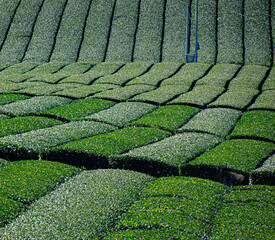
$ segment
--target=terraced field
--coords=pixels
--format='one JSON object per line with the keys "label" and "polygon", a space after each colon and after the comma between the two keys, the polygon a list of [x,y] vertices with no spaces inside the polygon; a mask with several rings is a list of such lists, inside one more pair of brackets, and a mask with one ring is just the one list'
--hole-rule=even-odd
{"label": "terraced field", "polygon": [[[198,63],[185,63],[185,10],[190,1],[174,0],[34,0],[0,0],[0,239],[266,239],[275,239],[275,72],[274,63],[275,2],[267,0],[221,0],[217,1],[200,0],[199,13],[199,41],[201,45]],[[195,1],[191,1],[191,9],[194,13]],[[194,23],[189,31],[194,34]],[[190,43],[195,42],[191,34]]]}

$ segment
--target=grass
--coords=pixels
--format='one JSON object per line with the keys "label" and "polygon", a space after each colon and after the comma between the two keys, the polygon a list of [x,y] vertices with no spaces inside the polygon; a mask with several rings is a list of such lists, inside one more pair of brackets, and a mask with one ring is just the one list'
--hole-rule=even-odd
{"label": "grass", "polygon": [[62,122],[57,120],[43,117],[29,116],[23,117],[25,116],[21,117],[17,117],[9,119],[6,119],[0,120],[0,137],[2,137],[10,135],[18,134],[26,132],[43,128],[51,127],[53,126],[62,124]]}
{"label": "grass", "polygon": [[[54,191],[46,196],[40,199],[31,206],[31,208],[19,217],[11,224],[0,230],[0,236],[16,238],[41,238],[45,239],[54,238],[66,238],[69,236],[74,239],[79,238],[89,238],[94,239],[100,236],[107,230],[113,227],[115,218],[116,220],[121,213],[127,210],[131,204],[139,195],[142,190],[153,178],[143,174],[130,171],[105,169],[107,170],[103,170],[85,171],[71,179]],[[64,218],[64,210],[66,213],[67,218]]]}
{"label": "grass", "polygon": [[271,111],[255,110],[257,111],[251,111],[245,112],[240,120],[234,129],[229,138],[249,137],[257,139],[264,139],[268,141],[275,142],[275,138],[273,128],[274,130],[275,124],[275,112]]}
{"label": "grass", "polygon": [[63,105],[47,110],[39,112],[40,115],[53,116],[57,117],[71,121],[75,120],[79,120],[84,117],[103,110],[110,107],[114,105],[115,103],[111,101],[98,99],[80,99],[72,102],[68,104]]}
{"label": "grass", "polygon": [[199,109],[194,107],[182,105],[168,105],[164,106],[161,106],[157,109],[152,112],[145,115],[139,119],[129,123],[126,125],[135,126],[144,126],[157,127],[170,130],[171,131],[175,131],[184,124],[194,115],[200,111]]}
{"label": "grass", "polygon": [[206,109],[200,112],[192,118],[189,122],[179,129],[181,131],[194,131],[210,133],[221,137],[225,137],[229,134],[230,130],[234,127],[238,119],[241,115],[242,113],[239,111],[231,109],[221,108],[215,108],[211,109]]}

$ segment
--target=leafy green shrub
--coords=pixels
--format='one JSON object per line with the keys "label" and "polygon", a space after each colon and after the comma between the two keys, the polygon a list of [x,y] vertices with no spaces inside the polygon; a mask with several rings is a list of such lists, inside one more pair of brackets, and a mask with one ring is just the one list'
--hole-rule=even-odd
{"label": "leafy green shrub", "polygon": [[275,110],[274,101],[275,103],[275,90],[267,90],[263,92],[256,98],[256,99],[254,103],[247,109],[251,110],[264,109],[271,110]]}
{"label": "leafy green shrub", "polygon": [[194,115],[200,111],[199,109],[194,107],[182,105],[168,105],[166,106],[162,106],[157,109],[154,111],[145,115],[139,119],[134,121],[130,123],[127,124],[129,125],[146,126],[154,127],[158,127],[170,130],[171,131],[175,131],[181,126],[185,123]]}
{"label": "leafy green shrub", "polygon": [[54,119],[51,119],[43,117],[27,116],[29,117],[19,117],[8,119],[0,120],[0,137],[17,134],[34,130],[42,128],[45,128],[53,126],[62,124],[62,122]]}
{"label": "leafy green shrub", "polygon": [[58,73],[48,74],[44,74],[38,75],[34,77],[33,77],[27,81],[36,82],[44,82],[48,83],[55,84],[59,82],[63,79],[71,75],[68,73],[62,73],[56,72]]}
{"label": "leafy green shrub", "polygon": [[171,61],[177,61],[184,62],[186,59],[184,53],[186,52],[185,45],[186,37],[184,33],[186,32],[186,10],[188,2],[176,1],[166,1],[165,17],[164,21],[165,26],[163,36],[162,59],[162,61],[168,62]]}
{"label": "leafy green shrub", "polygon": [[78,120],[84,117],[103,110],[110,107],[114,105],[116,103],[107,100],[95,99],[79,99],[81,100],[76,100],[72,102],[69,104],[62,105],[54,108],[39,112],[40,113],[37,114],[54,116],[66,119],[71,121],[76,120]]}
{"label": "leafy green shrub", "polygon": [[71,88],[59,91],[53,94],[54,95],[68,97],[78,98],[82,98],[87,97],[94,94],[108,90],[113,89],[120,87],[120,86],[112,84],[92,84],[94,85],[82,86],[75,88]]}
{"label": "leafy green shrub", "polygon": [[24,73],[26,74],[12,74],[6,75],[1,77],[3,80],[8,82],[15,83],[23,82],[32,77],[33,77],[33,75],[29,73]]}
{"label": "leafy green shrub", "polygon": [[8,104],[14,102],[22,100],[25,100],[30,98],[29,96],[17,94],[1,94],[0,97],[0,105]]}
{"label": "leafy green shrub", "polygon": [[133,61],[139,61],[158,62],[162,60],[160,59],[161,53],[161,48],[162,34],[163,22],[164,0],[156,0],[154,1],[145,1],[141,2],[140,7],[140,11],[138,27],[136,35],[136,40],[134,48],[134,56]]}
{"label": "leafy green shrub", "polygon": [[208,105],[208,107],[229,107],[242,110],[246,108],[251,102],[254,98],[259,92],[258,90],[249,88],[231,88],[228,90],[220,96],[213,102]]}
{"label": "leafy green shrub", "polygon": [[0,106],[0,112],[2,112],[13,115],[17,116],[29,114],[32,114],[36,112],[41,111],[61,105],[71,103],[69,102],[73,101],[67,98],[55,96],[41,96],[37,97],[33,97],[29,99],[18,101],[4,105]]}
{"label": "leafy green shrub", "polygon": [[76,140],[83,138],[90,137],[94,135],[100,134],[115,130],[116,128],[112,126],[107,124],[90,121],[83,121],[81,122],[70,122],[70,123],[52,127],[44,129],[41,129],[16,135],[8,136],[4,137],[0,139],[0,154],[6,158],[14,159],[38,158],[38,155],[41,150],[68,142]]}
{"label": "leafy green shrub", "polygon": [[244,66],[235,78],[231,81],[229,85],[229,89],[234,88],[247,88],[258,89],[265,76],[267,72],[268,68],[264,66],[251,65],[248,65]]}
{"label": "leafy green shrub", "polygon": [[275,90],[275,68],[272,68],[269,74],[262,87],[262,90]]}
{"label": "leafy green shrub", "polygon": [[262,160],[271,155],[275,148],[275,145],[271,143],[261,141],[245,139],[235,139],[224,142],[212,149],[207,151],[197,158],[189,163],[190,167],[195,167],[193,171],[198,170],[207,173],[208,169],[212,167],[219,169],[219,168],[223,168],[232,169],[233,171],[240,172],[248,174],[252,172],[262,161]]}
{"label": "leafy green shrub", "polygon": [[106,54],[106,61],[112,61],[117,60],[127,62],[132,62],[132,52],[138,16],[138,11],[139,1],[130,1],[118,0],[115,5],[114,14],[112,24],[112,30],[111,30],[109,42]]}
{"label": "leafy green shrub", "polygon": [[114,6],[114,0],[109,1],[93,0],[91,5],[86,23],[85,33],[80,51],[79,57],[79,61],[91,61],[103,62],[104,60],[106,47],[108,39],[109,29],[111,22],[112,14]]}
{"label": "leafy green shrub", "polygon": [[74,82],[72,83],[90,84],[96,79],[104,76],[109,75],[116,71],[116,70],[122,66],[122,63],[118,62],[103,62],[97,64],[88,71],[84,73],[76,74],[75,74],[64,79],[59,82],[62,83],[69,83]]}
{"label": "leafy green shrub", "polygon": [[102,111],[98,113],[93,114],[87,117],[86,118],[86,119],[106,122],[121,127],[127,123],[135,120],[152,111],[156,108],[155,106],[147,103],[129,102],[121,102],[123,103],[119,103],[112,107],[108,109]]}
{"label": "leafy green shrub", "polygon": [[0,72],[0,76],[3,76],[11,74],[22,74],[27,72],[33,69],[38,66],[38,63],[28,62],[24,62],[22,63],[14,64],[8,67]]}
{"label": "leafy green shrub", "polygon": [[161,86],[166,85],[176,85],[174,84],[181,85],[186,85],[191,86],[192,83],[196,80],[203,76],[209,68],[210,66],[209,64],[201,63],[188,63],[184,65],[183,65],[179,71],[174,75],[162,81]]}
{"label": "leafy green shrub", "polygon": [[93,62],[75,62],[67,65],[57,72],[59,74],[64,74],[68,75],[79,74],[83,73],[90,69],[91,67],[95,65],[95,63]]}
{"label": "leafy green shrub", "polygon": [[49,61],[53,45],[55,40],[55,36],[58,30],[58,26],[63,10],[65,6],[65,0],[57,1],[53,0],[49,0],[44,3],[42,8],[37,18],[33,31],[33,35],[31,39],[27,50],[25,54],[24,61],[30,61],[45,62]]}
{"label": "leafy green shrub", "polygon": [[43,82],[30,82],[26,81],[21,83],[12,83],[4,81],[1,83],[0,81],[0,93],[13,93],[21,89],[33,87],[37,87],[44,88],[42,87],[47,85],[47,84]]}
{"label": "leafy green shrub", "polygon": [[159,83],[163,80],[174,74],[181,65],[181,63],[175,62],[160,62],[162,63],[158,63],[154,64],[152,68],[147,72],[141,76],[135,78],[127,83],[127,85],[138,84],[147,84],[156,86]]}
{"label": "leafy green shrub", "polygon": [[274,154],[264,162],[262,166],[254,170],[251,175],[252,183],[255,184],[266,184],[275,185],[275,177],[274,179],[275,173],[275,154]]}
{"label": "leafy green shrub", "polygon": [[121,85],[126,83],[128,81],[143,74],[151,65],[150,63],[146,62],[131,62],[124,65],[119,71],[111,75],[102,77],[96,80],[95,82],[96,84],[101,83],[117,84]]}
{"label": "leafy green shrub", "polygon": [[180,96],[173,100],[168,103],[169,104],[190,104],[201,107],[205,106],[207,104],[212,101],[218,96],[225,90],[223,87],[221,87],[210,85],[197,85],[199,86],[195,86],[193,90],[189,92],[180,95]]}
{"label": "leafy green shrub", "polygon": [[82,33],[84,29],[86,18],[87,13],[89,9],[90,1],[88,0],[84,0],[80,2],[76,0],[73,0],[66,3],[66,5],[58,31],[56,34],[56,39],[53,52],[50,59],[52,61],[68,61],[72,62],[77,61],[77,58],[80,44],[81,44]]}
{"label": "leafy green shrub", "polygon": [[248,137],[257,138],[262,138],[266,140],[273,141],[275,144],[275,135],[274,131],[275,125],[275,112],[271,111],[258,110],[254,111],[251,111],[245,112],[240,120],[234,129],[230,136],[230,138]]}
{"label": "leafy green shrub", "polygon": [[0,114],[0,119],[9,119],[10,117],[9,116],[4,114]]}
{"label": "leafy green shrub", "polygon": [[34,75],[36,76],[42,74],[49,74],[57,72],[62,68],[69,64],[66,62],[48,62],[46,63],[40,64],[36,67],[27,73],[28,74]]}
{"label": "leafy green shrub", "polygon": [[181,128],[178,130],[183,131],[196,131],[209,133],[217,135],[222,137],[226,137],[231,129],[234,127],[238,119],[241,115],[242,113],[239,111],[231,109],[221,108],[214,108],[212,109],[206,109],[200,112],[196,115],[186,124]]}
{"label": "leafy green shrub", "polygon": [[120,101],[124,101],[138,94],[152,90],[156,87],[152,86],[144,84],[145,85],[131,85],[120,88],[111,89],[103,92],[98,93],[93,95],[92,98],[102,98],[107,99]]}
{"label": "leafy green shrub", "polygon": [[256,64],[270,66],[271,64],[271,43],[270,28],[268,24],[266,24],[269,20],[269,0],[253,0],[245,2],[244,10],[245,18],[244,39],[244,43],[246,48],[245,51],[245,64]]}
{"label": "leafy green shrub", "polygon": [[162,86],[154,90],[148,92],[142,93],[130,99],[132,101],[139,101],[150,102],[158,104],[163,104],[168,101],[180,94],[181,94],[188,91],[189,87],[190,86],[178,85],[165,85],[167,86]]}
{"label": "leafy green shrub", "polygon": [[7,163],[9,162],[5,160],[0,158],[0,167]]}
{"label": "leafy green shrub", "polygon": [[237,72],[240,67],[239,65],[229,64],[215,64],[208,74],[197,82],[196,85],[205,84],[213,85],[221,87],[225,87],[225,86],[227,82],[228,81],[233,78],[234,74]]}
{"label": "leafy green shrub", "polygon": [[8,30],[7,37],[3,45],[3,47],[0,53],[0,62],[18,63],[22,61],[26,49],[28,45],[29,39],[32,35],[33,25],[39,12],[41,5],[42,7],[43,1],[41,0],[35,0],[31,1],[22,1],[17,8],[11,23]]}
{"label": "leafy green shrub", "polygon": [[150,174],[158,175],[162,175],[170,173],[179,174],[180,170],[186,163],[199,155],[208,149],[213,147],[222,141],[222,139],[213,135],[197,133],[183,133],[165,139],[156,143],[151,144],[143,147],[134,149],[124,154],[116,156],[111,160],[112,164],[116,166],[122,166],[127,168],[136,169],[140,171],[150,172]]}
{"label": "leafy green shrub", "polygon": [[133,201],[136,200],[142,190],[153,178],[150,176],[135,172],[122,170],[107,169],[103,170],[85,171],[63,184],[56,190],[35,202],[31,207],[13,222],[0,230],[0,237],[17,238],[38,238],[45,239],[58,238],[62,239],[66,238],[77,239],[86,239],[88,238],[95,239],[113,227],[115,221],[121,213],[127,210]]}
{"label": "leafy green shrub", "polygon": [[131,149],[145,145],[146,145],[172,135],[165,131],[153,128],[133,127],[129,128],[124,128],[113,132],[102,134],[89,138],[82,139],[77,141],[70,142],[60,146],[47,150],[42,153],[42,158],[53,160],[64,161],[68,163],[73,164],[79,166],[82,164],[89,167],[90,166],[94,168],[97,166],[104,166],[108,165],[106,161],[110,155],[122,153],[129,151]]}

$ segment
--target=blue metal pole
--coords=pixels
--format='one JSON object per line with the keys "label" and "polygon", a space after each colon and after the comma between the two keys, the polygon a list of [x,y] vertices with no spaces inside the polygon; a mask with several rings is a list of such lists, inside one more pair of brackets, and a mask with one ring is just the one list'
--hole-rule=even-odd
{"label": "blue metal pole", "polygon": [[199,61],[198,60],[198,0],[196,0],[196,14],[195,12],[196,16],[196,31],[195,35],[196,33],[195,40],[195,62]]}
{"label": "blue metal pole", "polygon": [[189,18],[190,20],[189,11],[189,4],[187,7],[187,13],[186,28],[186,62],[188,62],[189,46]]}

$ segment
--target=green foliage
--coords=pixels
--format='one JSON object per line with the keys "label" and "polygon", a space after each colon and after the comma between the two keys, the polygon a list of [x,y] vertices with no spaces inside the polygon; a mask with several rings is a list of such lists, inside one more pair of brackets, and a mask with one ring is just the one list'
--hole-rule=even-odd
{"label": "green foliage", "polygon": [[1,94],[0,97],[0,105],[8,104],[14,102],[22,100],[29,99],[30,97],[25,95],[15,94]]}
{"label": "green foliage", "polygon": [[275,90],[275,68],[272,68],[269,74],[267,79],[265,81],[263,85],[262,90]]}
{"label": "green foliage", "polygon": [[241,110],[246,108],[251,102],[254,98],[259,92],[258,90],[249,88],[231,88],[228,90],[220,96],[219,95],[218,99],[208,105],[210,107],[229,107],[239,109]]}
{"label": "green foliage", "polygon": [[22,74],[27,72],[35,68],[38,64],[39,63],[28,62],[24,62],[22,63],[14,64],[8,67],[0,72],[0,76],[3,76],[11,74]]}
{"label": "green foliage", "polygon": [[51,109],[39,112],[38,114],[43,115],[47,115],[54,116],[66,119],[71,121],[76,120],[78,120],[84,117],[103,110],[110,107],[114,105],[116,103],[107,100],[95,99],[83,99],[79,100],[75,100],[69,104],[62,105]]}
{"label": "green foliage", "polygon": [[275,131],[274,133],[275,125],[275,112],[271,111],[255,110],[257,111],[249,111],[244,113],[242,117],[238,123],[235,127],[230,137],[231,138],[245,137],[262,138],[271,141],[275,142]]}
{"label": "green foliage", "polygon": [[225,86],[227,82],[228,81],[233,78],[233,77],[236,72],[240,67],[239,65],[229,64],[215,64],[208,74],[197,82],[196,85],[205,84],[213,85],[221,87],[225,87]]}
{"label": "green foliage", "polygon": [[54,73],[58,71],[66,65],[69,64],[66,62],[49,62],[41,64],[40,64],[36,67],[27,73],[27,74],[31,74],[37,76],[37,75],[46,74]]}
{"label": "green foliage", "polygon": [[156,108],[155,106],[147,103],[129,102],[121,102],[123,103],[119,103],[112,107],[108,109],[102,111],[98,113],[93,114],[87,117],[85,119],[101,121],[105,122],[121,127],[125,125],[127,123],[135,120],[152,111]]}
{"label": "green foliage", "polygon": [[43,128],[45,128],[53,126],[62,124],[62,122],[54,119],[51,119],[43,117],[28,116],[26,117],[19,117],[8,119],[6,119],[0,120],[0,137],[11,135],[18,134],[38,129]]}
{"label": "green foliage", "polygon": [[195,86],[193,90],[189,92],[180,95],[180,96],[173,100],[168,103],[169,104],[190,104],[195,105],[201,107],[205,106],[207,104],[212,101],[218,96],[225,90],[223,87],[221,87],[210,85],[197,85],[199,86]]}
{"label": "green foliage", "polygon": [[270,110],[275,110],[274,101],[275,103],[275,90],[267,90],[263,92],[262,92],[256,99],[254,103],[249,107],[249,110],[265,109]]}
{"label": "green foliage", "polygon": [[136,101],[151,102],[157,104],[163,104],[166,102],[167,102],[178,95],[188,91],[189,87],[190,86],[178,85],[165,85],[167,86],[162,86],[154,90],[144,93],[138,95],[130,99],[131,100]]}
{"label": "green foliage", "polygon": [[210,66],[209,64],[201,63],[188,63],[184,65],[183,65],[179,71],[174,75],[162,81],[161,86],[166,85],[184,85],[191,86],[192,83],[196,80],[203,76]]}
{"label": "green foliage", "polygon": [[124,65],[119,71],[111,75],[102,77],[95,81],[95,83],[102,83],[117,84],[121,85],[130,80],[143,74],[151,65],[150,63],[146,62],[130,62]]}
{"label": "green foliage", "polygon": [[61,105],[70,103],[71,101],[72,100],[63,97],[53,96],[41,96],[37,97],[33,97],[29,99],[18,101],[4,105],[0,106],[0,112],[1,112],[17,116],[36,113],[36,112],[41,111]]}
{"label": "green foliage", "polygon": [[120,101],[124,101],[138,94],[152,90],[156,87],[152,86],[144,84],[145,85],[131,85],[120,88],[111,89],[109,90],[98,93],[92,96],[94,98],[103,98],[107,99]]}
{"label": "green foliage", "polygon": [[[67,239],[68,237],[72,239],[85,239],[89,238],[94,239],[103,234],[108,230],[113,227],[115,221],[122,212],[126,211],[134,200],[136,200],[143,188],[145,188],[148,182],[153,181],[152,177],[139,173],[130,171],[106,169],[106,170],[85,171],[70,180],[51,193],[40,199],[33,204],[30,209],[17,218],[14,222],[8,225],[3,229],[0,230],[0,237],[15,238],[19,239],[32,238],[49,239],[54,238]],[[66,217],[63,216],[66,212]]]}
{"label": "green foliage", "polygon": [[217,135],[222,137],[226,137],[231,129],[234,127],[238,119],[241,115],[242,113],[239,111],[231,109],[221,108],[213,108],[211,109],[206,109],[200,112],[196,115],[186,124],[181,128],[178,130],[183,131],[198,131],[205,132]]}
{"label": "green foliage", "polygon": [[260,164],[262,160],[269,156],[275,150],[275,145],[271,143],[254,140],[242,139],[232,139],[234,140],[227,141],[208,151],[189,163],[192,166],[196,166],[201,169],[208,166],[212,166],[218,168],[228,168],[236,171],[240,171],[246,173],[250,173]]}
{"label": "green foliage", "polygon": [[263,80],[267,72],[268,68],[263,66],[251,65],[247,65],[245,66],[244,66],[236,77],[231,81],[229,85],[229,89],[234,88],[246,88],[259,89],[259,86]]}
{"label": "green foliage", "polygon": [[218,50],[217,63],[238,63],[240,64],[244,62],[243,55],[243,34],[242,30],[243,26],[243,2],[238,0],[220,0],[218,4],[218,35],[217,33],[218,41]]}
{"label": "green foliage", "polygon": [[244,40],[245,48],[246,46],[245,53],[245,64],[256,64],[270,66],[271,64],[271,43],[270,28],[268,23],[269,21],[269,0],[252,0],[245,2],[244,10],[245,18]]}
{"label": "green foliage", "polygon": [[147,114],[139,119],[128,124],[129,125],[145,126],[158,127],[170,130],[171,131],[175,131],[181,126],[185,123],[194,115],[199,112],[199,109],[194,107],[182,105],[168,105],[166,106],[162,106],[152,112]]}
{"label": "green foliage", "polygon": [[146,73],[141,76],[135,78],[127,83],[127,85],[138,84],[147,84],[156,86],[159,83],[163,80],[169,77],[177,71],[177,70],[181,65],[181,63],[175,62],[160,62],[162,63],[158,63],[154,64],[150,71]]}

